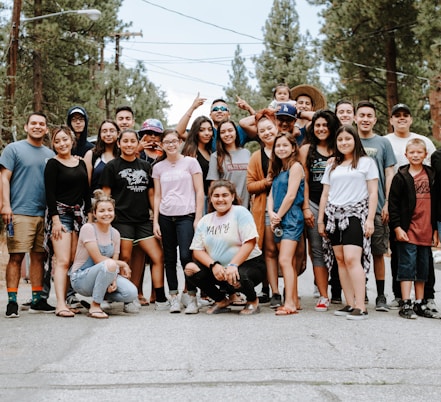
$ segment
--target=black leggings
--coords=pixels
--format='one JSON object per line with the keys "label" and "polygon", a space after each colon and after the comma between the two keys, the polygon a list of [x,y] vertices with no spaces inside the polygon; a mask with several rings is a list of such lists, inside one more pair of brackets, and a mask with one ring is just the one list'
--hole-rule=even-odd
{"label": "black leggings", "polygon": [[194,262],[200,267],[200,271],[190,276],[186,275],[187,281],[198,287],[217,303],[225,298],[225,293],[220,290],[218,286],[226,287],[228,293],[241,292],[245,294],[247,301],[252,302],[256,300],[257,296],[254,288],[266,278],[266,267],[262,256],[259,256],[246,261],[241,265],[238,268],[240,279],[240,288],[234,288],[225,281],[218,281],[214,276],[212,270],[198,262]]}

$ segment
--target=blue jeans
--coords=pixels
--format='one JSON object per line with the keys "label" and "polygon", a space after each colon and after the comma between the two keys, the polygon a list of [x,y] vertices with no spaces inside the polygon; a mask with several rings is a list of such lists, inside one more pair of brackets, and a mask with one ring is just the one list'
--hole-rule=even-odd
{"label": "blue jeans", "polygon": [[[164,253],[164,263],[169,291],[171,295],[178,293],[178,283],[176,267],[177,265],[177,247],[179,247],[179,254],[182,267],[185,268],[186,264],[192,261],[192,254],[190,247],[194,234],[194,214],[190,214],[182,216],[166,216],[159,213],[159,223],[162,236],[162,240]],[[190,293],[194,292],[197,288],[187,282],[187,288]]]}
{"label": "blue jeans", "polygon": [[398,266],[397,281],[418,281],[425,282],[428,280],[429,268],[429,261],[432,257],[430,246],[421,246],[403,242],[396,242],[398,258]]}
{"label": "blue jeans", "polygon": [[[101,304],[104,300],[129,303],[137,299],[138,294],[136,286],[127,279],[119,275],[118,274],[118,270],[114,272],[108,271],[105,261],[99,263],[88,268],[78,270],[72,273],[70,276],[72,286],[75,291],[84,296],[88,297],[92,296],[93,301],[99,304]],[[116,291],[109,293],[107,291],[108,286],[115,280],[116,277],[117,287]]]}

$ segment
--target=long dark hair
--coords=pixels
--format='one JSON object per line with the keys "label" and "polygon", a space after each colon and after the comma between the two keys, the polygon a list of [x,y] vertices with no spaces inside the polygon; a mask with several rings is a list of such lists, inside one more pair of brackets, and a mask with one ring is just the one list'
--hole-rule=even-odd
{"label": "long dark hair", "polygon": [[227,156],[231,162],[231,156],[224,146],[226,145],[222,142],[220,132],[223,125],[227,123],[231,123],[234,128],[236,134],[235,143],[236,147],[240,149],[240,140],[236,124],[231,119],[226,119],[221,121],[218,125],[217,132],[216,146],[217,158],[217,167],[220,175],[224,175],[223,166],[223,162]]}
{"label": "long dark hair", "polygon": [[234,196],[233,205],[241,205],[241,200],[237,193],[236,187],[235,184],[228,180],[222,179],[218,179],[220,180],[215,180],[211,182],[208,192],[208,211],[209,213],[214,211],[215,209],[212,204],[211,199],[213,193],[215,189],[222,187],[223,187],[227,188],[230,193]]}
{"label": "long dark hair", "polygon": [[[103,120],[99,127],[98,132],[97,138],[95,146],[92,151],[93,157],[95,159],[102,155],[105,151],[106,144],[104,142],[101,138],[101,130],[103,125],[107,123],[108,123],[112,124],[115,128],[117,132],[117,140],[120,132],[119,128],[116,123],[116,122],[110,119],[106,119],[104,120]],[[115,157],[117,157],[119,153],[119,149],[117,145],[117,141],[115,141],[112,152]]]}
{"label": "long dark hair", "polygon": [[338,150],[337,145],[337,139],[339,135],[344,132],[350,134],[354,138],[354,142],[353,159],[351,165],[353,169],[357,168],[360,158],[367,155],[359,136],[356,130],[353,126],[345,125],[340,127],[337,131],[336,135],[336,139],[334,151],[335,158],[331,167],[331,171],[333,170],[344,161],[344,155]]}
{"label": "long dark hair", "polygon": [[326,119],[329,135],[326,141],[326,145],[329,153],[334,153],[336,133],[339,128],[342,125],[336,115],[332,111],[326,110],[320,110],[314,113],[311,123],[308,128],[307,133],[305,144],[310,144],[306,161],[306,165],[309,169],[312,165],[314,158],[314,154],[320,141],[315,134],[314,127],[316,121],[320,118]]}
{"label": "long dark hair", "polygon": [[[295,136],[289,132],[282,132],[277,135],[273,145],[271,156],[271,160],[269,173],[273,179],[285,168],[289,170],[294,163],[298,161],[298,150],[299,150]],[[294,151],[291,156],[288,162],[288,165],[286,166],[283,165],[283,161],[275,154],[274,150],[278,140],[283,137],[287,137],[285,138],[290,142],[293,147]]]}
{"label": "long dark hair", "polygon": [[[186,156],[196,157],[198,149],[199,141],[199,131],[202,124],[206,122],[210,124],[213,132],[214,130],[213,125],[211,119],[205,116],[198,116],[193,122],[186,139],[181,153]],[[205,145],[205,149],[210,153],[211,153],[213,137],[212,137],[209,142]]]}

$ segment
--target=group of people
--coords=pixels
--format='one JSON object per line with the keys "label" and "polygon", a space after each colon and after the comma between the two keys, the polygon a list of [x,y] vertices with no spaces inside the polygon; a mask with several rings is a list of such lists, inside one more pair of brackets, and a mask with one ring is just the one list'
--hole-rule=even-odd
{"label": "group of people", "polygon": [[[441,154],[429,139],[411,132],[412,115],[405,103],[393,106],[390,122],[394,132],[383,137],[374,133],[376,114],[375,104],[364,100],[355,107],[349,100],[338,101],[334,112],[327,110],[325,96],[314,86],[277,84],[273,100],[267,108],[256,112],[245,100],[239,98],[237,105],[250,114],[236,123],[230,119],[228,104],[222,99],[213,100],[209,116],[198,116],[186,131],[194,111],[207,101],[198,95],[174,129],[165,129],[158,119],[148,118],[136,132],[133,110],[127,105],[116,109],[115,119],[101,122],[95,146],[87,141],[88,118],[85,109],[77,105],[68,110],[67,124],[52,129],[50,149],[42,144],[48,131],[46,116],[38,111],[30,114],[24,128],[28,138],[8,145],[1,155],[2,214],[5,225],[14,227],[7,239],[9,258],[6,274],[8,297],[6,317],[19,317],[17,298],[21,263],[25,254],[29,252],[32,295],[28,311],[54,313],[60,317],[74,317],[80,307],[87,306],[90,318],[105,319],[113,302],[123,302],[125,313],[137,313],[142,306],[155,303],[155,309],[196,314],[206,304],[208,315],[230,311],[230,305],[243,305],[240,315],[257,314],[262,303],[268,303],[278,317],[296,314],[301,309],[296,280],[306,267],[306,253],[310,256],[319,297],[314,310],[327,311],[331,302],[346,304],[333,313],[351,320],[366,320],[366,276],[373,261],[377,292],[375,310],[385,312],[396,308],[404,318],[428,317],[441,319],[434,300],[434,270],[431,247],[438,244],[438,226],[441,221]],[[385,295],[385,253],[391,250],[394,300],[388,304]],[[150,267],[152,288],[149,301],[143,294],[145,266]],[[185,270],[184,292],[179,296],[177,268]],[[260,142],[260,149],[251,154],[244,144],[252,139]],[[57,301],[55,308],[47,303],[52,279]],[[91,303],[78,300],[76,294],[91,298]],[[279,288],[279,269],[283,277],[283,293]],[[415,301],[411,301],[412,281],[415,285]],[[260,283],[263,291],[258,295],[255,289]]]}

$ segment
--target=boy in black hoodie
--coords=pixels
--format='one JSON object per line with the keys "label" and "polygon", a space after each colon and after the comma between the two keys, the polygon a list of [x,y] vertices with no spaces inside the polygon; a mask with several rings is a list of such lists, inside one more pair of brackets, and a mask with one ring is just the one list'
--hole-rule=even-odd
{"label": "boy in black hoodie", "polygon": [[[436,318],[423,302],[424,296],[424,285],[428,278],[429,260],[432,256],[431,246],[438,243],[438,236],[436,216],[436,199],[440,197],[435,186],[435,174],[432,168],[422,164],[427,155],[426,143],[422,140],[415,138],[408,141],[406,148],[406,157],[409,161],[408,165],[402,166],[394,177],[391,186],[389,196],[389,206],[390,226],[395,232],[398,257],[398,269],[397,280],[400,281],[403,303],[399,313],[400,317],[414,319],[418,315],[432,318]],[[414,282],[415,294],[415,302],[413,306],[410,297],[412,282]]]}
{"label": "boy in black hoodie", "polygon": [[68,110],[67,117],[67,124],[72,130],[75,134],[76,138],[76,142],[75,146],[72,150],[72,155],[83,157],[88,150],[93,148],[95,146],[87,140],[88,134],[88,117],[86,111],[83,107],[79,106],[73,106]]}

